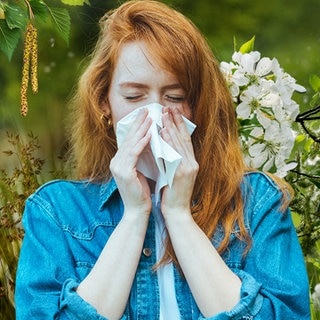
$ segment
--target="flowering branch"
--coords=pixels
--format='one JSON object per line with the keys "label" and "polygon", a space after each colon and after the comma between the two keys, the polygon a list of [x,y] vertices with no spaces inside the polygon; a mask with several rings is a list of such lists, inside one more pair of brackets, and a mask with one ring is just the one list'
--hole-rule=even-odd
{"label": "flowering branch", "polygon": [[288,171],[296,167],[297,162],[288,162],[293,149],[296,135],[292,127],[292,125],[299,113],[299,106],[292,98],[293,92],[306,92],[305,88],[295,82],[297,81],[281,68],[276,58],[261,57],[260,51],[253,51],[254,43],[254,37],[233,54],[231,63],[221,62],[220,66],[221,70],[224,75],[234,101],[239,125],[240,141],[246,163],[251,167],[266,171],[272,172],[281,177],[286,176]]}

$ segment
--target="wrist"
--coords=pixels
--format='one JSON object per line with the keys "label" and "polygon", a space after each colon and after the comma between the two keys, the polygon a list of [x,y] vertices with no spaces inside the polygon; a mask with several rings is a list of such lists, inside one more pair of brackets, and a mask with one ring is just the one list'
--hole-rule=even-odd
{"label": "wrist", "polygon": [[145,216],[148,219],[150,215],[152,207],[152,204],[150,199],[150,203],[148,203],[128,204],[124,202],[124,216],[129,216],[134,217],[141,218],[141,216]]}
{"label": "wrist", "polygon": [[167,210],[163,215],[166,225],[171,224],[177,224],[194,222],[190,209],[169,209],[171,210]]}
{"label": "wrist", "polygon": [[131,224],[136,226],[139,225],[147,225],[149,220],[150,214],[150,212],[145,212],[137,210],[129,209],[125,209],[124,212],[122,219],[123,222],[127,224]]}

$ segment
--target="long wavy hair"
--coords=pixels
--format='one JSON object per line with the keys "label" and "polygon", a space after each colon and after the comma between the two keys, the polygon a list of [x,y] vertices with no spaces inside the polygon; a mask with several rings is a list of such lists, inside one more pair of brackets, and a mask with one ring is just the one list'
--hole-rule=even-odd
{"label": "long wavy hair", "polygon": [[[80,79],[73,101],[72,125],[70,133],[73,158],[76,163],[77,177],[97,182],[110,177],[109,163],[117,151],[114,129],[101,118],[103,100],[107,95],[119,53],[124,43],[132,41],[143,41],[154,59],[164,69],[176,75],[186,93],[189,104],[192,108],[193,120],[197,126],[192,138],[196,158],[200,168],[193,192],[192,211],[194,219],[209,239],[219,225],[223,227],[224,237],[218,248],[220,253],[226,250],[231,233],[237,228],[237,237],[249,244],[250,239],[244,223],[242,199],[240,185],[246,169],[239,144],[237,124],[234,105],[218,63],[201,32],[184,15],[162,3],[154,1],[130,1],[123,4],[117,9],[107,13],[100,21],[100,36],[90,58],[90,61]],[[160,263],[171,261],[177,262],[170,240],[168,239],[165,254]]]}

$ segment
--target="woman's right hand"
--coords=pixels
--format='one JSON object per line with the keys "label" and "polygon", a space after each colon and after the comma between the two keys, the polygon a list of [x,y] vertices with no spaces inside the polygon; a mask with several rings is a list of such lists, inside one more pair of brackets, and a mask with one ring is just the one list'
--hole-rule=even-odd
{"label": "woman's right hand", "polygon": [[136,168],[139,157],[150,141],[151,137],[149,131],[152,121],[148,114],[147,109],[141,109],[137,116],[137,117],[129,131],[125,140],[118,150],[114,157],[110,163],[110,170],[117,184],[121,197],[123,201],[125,210],[124,214],[137,215],[145,214],[149,216],[152,206],[150,190],[147,180]]}

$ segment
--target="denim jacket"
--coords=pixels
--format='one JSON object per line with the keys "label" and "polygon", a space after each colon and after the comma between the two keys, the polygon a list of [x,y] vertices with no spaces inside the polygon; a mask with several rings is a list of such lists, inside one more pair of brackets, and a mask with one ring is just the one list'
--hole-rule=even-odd
{"label": "denim jacket", "polygon": [[[67,319],[71,320],[105,319],[89,304],[80,298],[76,291],[78,284],[88,275],[109,237],[121,219],[123,212],[123,205],[114,179],[104,184],[95,184],[84,181],[52,181],[39,188],[27,201],[23,218],[25,237],[22,245],[17,272],[15,300],[16,304],[17,320],[34,319]],[[209,320],[241,319],[272,320],[310,320],[308,280],[304,260],[289,210],[280,212],[282,193],[269,176],[256,172],[245,174],[242,184],[245,222],[252,239],[252,245],[248,253],[244,255],[244,246],[234,233],[231,237],[229,247],[222,256],[227,265],[242,281],[240,302],[231,310],[213,315]],[[159,295],[157,275],[151,268],[156,263],[155,246],[155,224],[151,214],[142,253],[126,309],[121,319],[159,319]],[[178,270],[174,268],[175,289],[181,320],[194,320],[205,319],[197,306],[186,281],[181,276]],[[212,239],[212,245],[217,246],[224,232],[218,228]]]}

